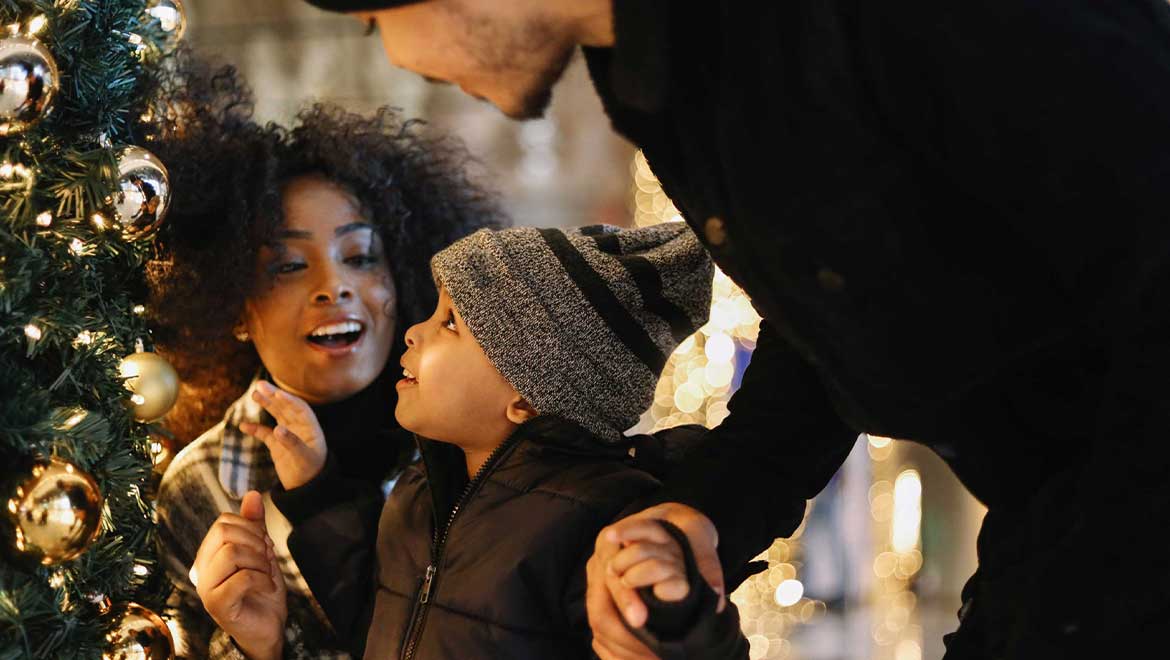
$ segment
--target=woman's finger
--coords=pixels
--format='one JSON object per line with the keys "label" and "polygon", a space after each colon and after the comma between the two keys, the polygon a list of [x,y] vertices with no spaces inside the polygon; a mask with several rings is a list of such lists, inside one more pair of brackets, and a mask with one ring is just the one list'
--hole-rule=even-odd
{"label": "woman's finger", "polygon": [[264,553],[266,531],[262,525],[233,513],[222,513],[209,529],[198,549],[193,564],[197,566],[226,543],[232,543],[249,546],[258,552]]}
{"label": "woman's finger", "polygon": [[199,566],[197,592],[202,593],[213,591],[234,574],[241,570],[249,570],[260,571],[266,574],[270,572],[270,563],[266,552],[258,552],[247,546],[231,544],[226,544],[221,547]]}
{"label": "woman's finger", "polygon": [[204,603],[208,610],[212,611],[213,607],[218,608],[232,609],[233,605],[241,603],[248,595],[255,594],[267,596],[274,593],[275,587],[267,569],[260,571],[245,569],[234,573],[217,587],[209,591]]}

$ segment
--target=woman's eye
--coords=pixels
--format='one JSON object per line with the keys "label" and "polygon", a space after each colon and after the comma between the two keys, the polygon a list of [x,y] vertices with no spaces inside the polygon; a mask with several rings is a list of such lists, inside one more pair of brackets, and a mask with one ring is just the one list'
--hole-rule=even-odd
{"label": "woman's eye", "polygon": [[445,328],[452,331],[456,331],[456,324],[454,316],[450,315],[444,325]]}
{"label": "woman's eye", "polygon": [[289,274],[304,269],[307,265],[302,262],[285,262],[277,264],[274,270],[278,274]]}
{"label": "woman's eye", "polygon": [[345,259],[345,263],[359,267],[366,267],[374,265],[379,261],[378,256],[371,254],[363,254],[349,257]]}

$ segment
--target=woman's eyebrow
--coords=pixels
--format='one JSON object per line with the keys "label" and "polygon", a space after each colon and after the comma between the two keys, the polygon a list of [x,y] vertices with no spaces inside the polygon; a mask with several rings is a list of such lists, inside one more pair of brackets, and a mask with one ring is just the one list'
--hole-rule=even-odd
{"label": "woman's eyebrow", "polygon": [[335,236],[340,236],[359,230],[364,229],[373,230],[374,226],[365,222],[353,222],[337,227],[334,232]]}
{"label": "woman's eyebrow", "polygon": [[312,238],[312,232],[301,230],[282,229],[276,233],[276,238],[281,240],[288,239],[308,239]]}

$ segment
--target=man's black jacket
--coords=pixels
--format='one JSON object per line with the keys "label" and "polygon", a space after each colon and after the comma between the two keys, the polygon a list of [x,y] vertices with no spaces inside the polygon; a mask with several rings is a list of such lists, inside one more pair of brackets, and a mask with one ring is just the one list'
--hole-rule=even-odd
{"label": "man's black jacket", "polygon": [[[616,129],[641,147],[663,186],[719,264],[750,296],[765,320],[758,347],[728,417],[660,497],[692,504],[710,515],[720,530],[722,560],[733,569],[798,525],[806,499],[817,493],[843,460],[859,431],[910,439],[932,446],[989,510],[980,542],[981,568],[974,598],[987,639],[968,633],[972,652],[1027,657],[1167,618],[1169,571],[1149,523],[1166,520],[1170,415],[1170,13],[1164,0],[786,0],[758,3],[615,0],[616,47],[585,50],[591,74]],[[1085,562],[1109,566],[1108,580],[1084,580]]]}

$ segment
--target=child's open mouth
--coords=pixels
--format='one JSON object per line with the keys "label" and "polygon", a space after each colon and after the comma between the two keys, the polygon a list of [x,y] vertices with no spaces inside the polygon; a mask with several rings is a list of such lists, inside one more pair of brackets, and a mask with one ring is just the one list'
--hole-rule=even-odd
{"label": "child's open mouth", "polygon": [[307,336],[308,342],[321,347],[331,349],[344,349],[352,346],[358,342],[364,331],[363,325],[356,321],[341,321],[343,322],[330,323],[317,327]]}
{"label": "child's open mouth", "polygon": [[398,381],[397,385],[400,386],[413,385],[418,383],[417,379],[412,372],[404,367],[402,374],[403,377]]}

